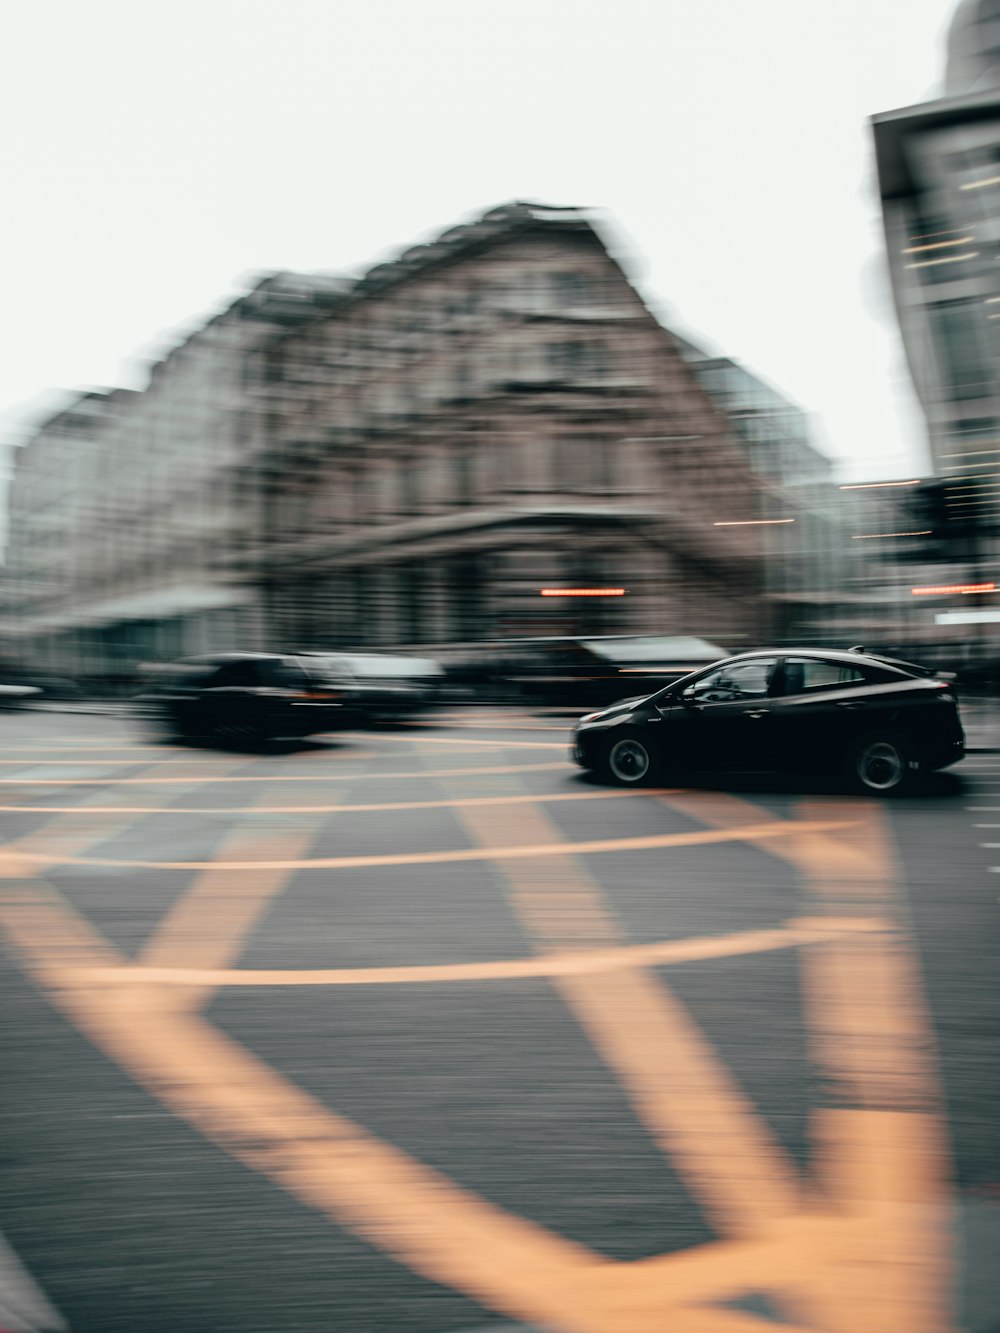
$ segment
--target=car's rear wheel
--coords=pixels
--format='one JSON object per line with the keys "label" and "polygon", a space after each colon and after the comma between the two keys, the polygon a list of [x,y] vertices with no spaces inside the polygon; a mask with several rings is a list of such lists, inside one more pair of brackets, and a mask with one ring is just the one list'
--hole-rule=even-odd
{"label": "car's rear wheel", "polygon": [[909,749],[901,738],[891,733],[878,733],[861,737],[851,748],[847,762],[847,774],[856,790],[879,796],[898,794],[910,788],[914,774]]}
{"label": "car's rear wheel", "polygon": [[640,786],[653,784],[658,774],[659,768],[656,754],[646,737],[635,731],[628,731],[610,738],[605,753],[605,769],[608,777],[619,786]]}

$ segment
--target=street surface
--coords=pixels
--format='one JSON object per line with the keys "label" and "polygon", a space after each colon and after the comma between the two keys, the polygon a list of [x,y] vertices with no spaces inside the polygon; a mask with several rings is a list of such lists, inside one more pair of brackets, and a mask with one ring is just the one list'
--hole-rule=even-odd
{"label": "street surface", "polygon": [[1000,1328],[1000,1146],[995,1095],[1000,1004],[996,964],[1000,853],[1000,754],[977,753],[918,796],[882,803],[838,795],[832,785],[757,779],[635,793],[598,786],[569,765],[564,719],[471,708],[402,728],[330,737],[265,756],[151,744],[127,718],[34,712],[2,715],[0,934],[4,937],[0,1233],[40,1299],[0,1300],[0,1325],[19,1333],[59,1327],[85,1333],[487,1333],[529,1328],[574,1333],[805,1333],[996,1333]]}

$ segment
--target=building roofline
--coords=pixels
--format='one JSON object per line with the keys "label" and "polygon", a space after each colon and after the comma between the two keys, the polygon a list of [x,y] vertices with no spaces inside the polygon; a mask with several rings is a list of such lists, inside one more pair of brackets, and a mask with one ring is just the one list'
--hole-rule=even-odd
{"label": "building roofline", "polygon": [[465,223],[451,224],[428,241],[409,245],[391,258],[376,261],[355,277],[326,272],[309,273],[292,270],[269,270],[255,275],[253,285],[184,334],[150,366],[150,382],[167,362],[213,326],[236,315],[278,325],[277,338],[282,339],[329,316],[333,312],[346,309],[430,269],[440,267],[522,231],[543,228],[589,232],[613,260],[595,226],[596,219],[591,210],[573,206],[566,207],[516,200],[489,208]]}
{"label": "building roofline", "polygon": [[879,113],[869,118],[874,137],[880,193],[883,199],[904,197],[914,192],[915,187],[910,175],[904,145],[907,136],[933,129],[1000,118],[1000,96],[995,89],[985,92],[945,98]]}

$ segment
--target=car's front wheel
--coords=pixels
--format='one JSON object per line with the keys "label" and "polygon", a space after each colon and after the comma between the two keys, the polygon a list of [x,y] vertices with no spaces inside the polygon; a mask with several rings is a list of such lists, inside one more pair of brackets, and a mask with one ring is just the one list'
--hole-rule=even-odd
{"label": "car's front wheel", "polygon": [[914,773],[908,748],[900,738],[890,733],[863,736],[851,747],[847,762],[847,774],[856,790],[879,796],[898,794],[908,789],[912,783]]}
{"label": "car's front wheel", "polygon": [[656,754],[646,737],[635,731],[627,731],[610,738],[606,749],[604,766],[608,777],[619,786],[638,786],[649,785],[656,781],[659,766]]}

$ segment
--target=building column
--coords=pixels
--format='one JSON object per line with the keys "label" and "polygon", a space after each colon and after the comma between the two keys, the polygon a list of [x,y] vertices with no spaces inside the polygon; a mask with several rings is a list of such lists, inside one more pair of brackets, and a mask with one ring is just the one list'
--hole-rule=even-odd
{"label": "building column", "polygon": [[449,618],[448,591],[445,572],[440,561],[432,561],[425,568],[424,611],[425,622],[422,633],[423,641],[429,643],[445,642],[453,636]]}

